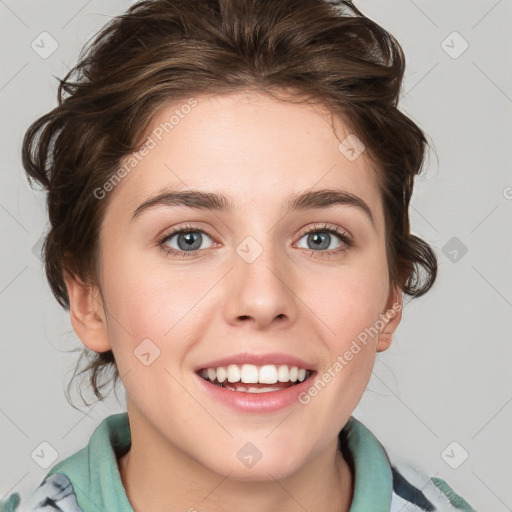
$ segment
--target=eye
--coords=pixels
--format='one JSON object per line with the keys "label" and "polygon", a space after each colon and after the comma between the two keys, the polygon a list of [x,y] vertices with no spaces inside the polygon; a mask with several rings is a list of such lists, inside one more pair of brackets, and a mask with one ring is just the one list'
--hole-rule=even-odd
{"label": "eye", "polygon": [[305,239],[306,246],[299,247],[312,250],[312,255],[321,257],[325,255],[340,253],[347,251],[353,244],[351,236],[345,231],[336,226],[332,226],[324,224],[310,229],[303,234],[300,240]]}
{"label": "eye", "polygon": [[184,226],[164,235],[158,242],[158,244],[166,253],[184,257],[188,257],[194,255],[198,250],[205,249],[204,242],[209,240],[212,241],[212,237],[202,230],[191,226]]}
{"label": "eye", "polygon": [[[321,225],[316,225],[311,228],[302,235],[299,241],[305,239],[306,243],[306,247],[298,245],[301,248],[310,249],[313,257],[321,257],[333,255],[345,252],[353,245],[352,237],[348,233],[337,226],[323,224]],[[157,241],[158,245],[165,253],[181,257],[192,257],[202,250],[208,248],[203,245],[211,242],[213,237],[203,230],[190,225],[186,225],[177,228],[166,234]],[[333,243],[336,245],[332,248]]]}

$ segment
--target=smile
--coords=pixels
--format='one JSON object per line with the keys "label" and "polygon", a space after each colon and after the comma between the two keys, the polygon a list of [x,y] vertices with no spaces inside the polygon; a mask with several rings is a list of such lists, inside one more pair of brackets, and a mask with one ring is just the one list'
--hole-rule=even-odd
{"label": "smile", "polygon": [[294,386],[303,382],[311,376],[312,371],[304,368],[283,364],[279,365],[267,364],[262,366],[258,366],[250,364],[236,365],[238,364],[232,364],[225,366],[221,366],[214,368],[202,368],[198,373],[203,379],[217,386],[233,391],[248,393],[262,393],[279,391]]}

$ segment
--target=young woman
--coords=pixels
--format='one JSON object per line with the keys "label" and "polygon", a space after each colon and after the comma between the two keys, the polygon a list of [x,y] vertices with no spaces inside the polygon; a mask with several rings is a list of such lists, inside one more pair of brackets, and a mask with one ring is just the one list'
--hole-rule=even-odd
{"label": "young woman", "polygon": [[89,352],[97,354],[89,367],[92,390],[102,399],[100,377],[111,368],[114,381],[120,376],[127,395],[127,412],[105,418],[85,448],[54,466],[31,497],[15,493],[2,503],[2,510],[123,511],[323,511],[474,510],[440,478],[427,479],[421,489],[405,478],[391,462],[380,442],[352,414],[369,381],[377,352],[388,349],[401,318],[404,293],[417,298],[428,291],[436,278],[437,261],[431,247],[410,232],[408,210],[414,180],[422,165],[427,141],[419,127],[396,108],[405,65],[402,50],[393,37],[349,3],[320,0],[151,0],[139,2],[107,25],[59,87],[59,106],[30,126],[23,144],[23,161],[29,177],[47,189],[51,229],[45,243],[46,272],[56,299],[69,311],[73,328]]}

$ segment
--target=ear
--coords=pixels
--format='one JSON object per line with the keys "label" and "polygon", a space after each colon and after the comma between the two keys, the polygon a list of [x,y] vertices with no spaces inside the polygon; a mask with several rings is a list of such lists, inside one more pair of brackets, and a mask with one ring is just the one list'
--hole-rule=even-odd
{"label": "ear", "polygon": [[384,324],[381,331],[377,344],[377,352],[381,352],[388,349],[390,346],[392,341],[392,337],[394,333],[401,321],[403,304],[403,293],[399,287],[391,289],[386,307],[386,311],[381,315],[381,319]]}
{"label": "ear", "polygon": [[70,318],[74,330],[85,346],[96,352],[104,352],[111,349],[102,298],[98,286],[84,283],[77,277],[66,272],[64,277],[68,294],[70,306]]}

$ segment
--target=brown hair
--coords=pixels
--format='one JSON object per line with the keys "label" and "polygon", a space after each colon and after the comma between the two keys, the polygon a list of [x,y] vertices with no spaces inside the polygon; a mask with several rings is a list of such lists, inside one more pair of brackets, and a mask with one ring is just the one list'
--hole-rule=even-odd
{"label": "brown hair", "polygon": [[[415,176],[421,172],[427,141],[422,130],[397,108],[405,66],[404,52],[393,36],[363,14],[351,3],[332,0],[147,0],[137,3],[107,24],[81,52],[78,64],[59,82],[58,106],[29,126],[23,142],[22,156],[27,175],[46,189],[48,210],[51,228],[43,245],[46,275],[55,297],[66,310],[70,307],[64,279],[65,271],[91,283],[96,282],[99,229],[107,202],[96,197],[94,191],[103,186],[118,169],[123,158],[140,148],[145,133],[159,108],[169,102],[201,94],[222,94],[244,89],[253,89],[269,93],[281,91],[294,92],[297,101],[313,100],[324,104],[332,113],[340,115],[366,147],[366,151],[376,170],[385,208],[387,252],[390,282],[412,297],[419,297],[430,289],[437,277],[436,255],[428,244],[410,232],[408,209]],[[112,351],[96,353],[84,348],[83,354],[93,358],[80,373],[90,371],[90,382],[97,399],[103,399],[100,377],[112,368],[114,386],[119,376]]]}

